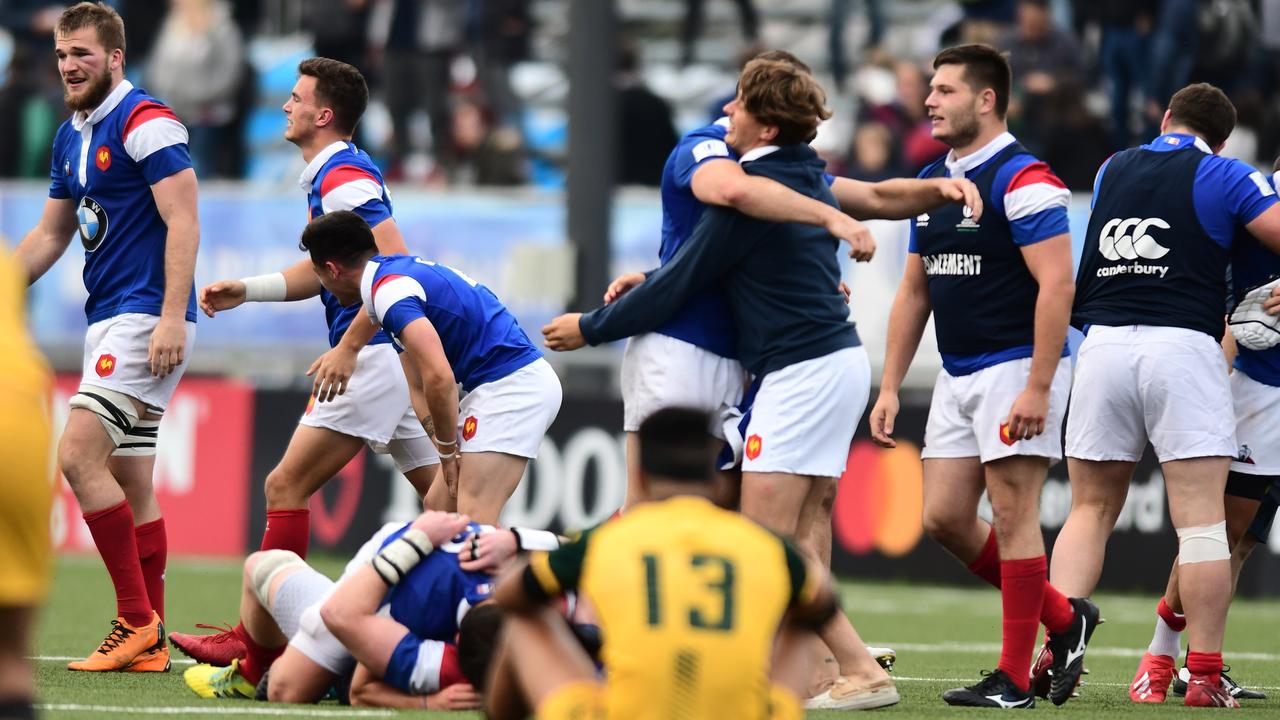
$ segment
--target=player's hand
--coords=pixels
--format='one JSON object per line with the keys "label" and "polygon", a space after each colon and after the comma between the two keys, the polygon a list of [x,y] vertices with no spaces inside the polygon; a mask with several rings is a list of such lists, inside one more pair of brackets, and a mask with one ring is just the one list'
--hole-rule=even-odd
{"label": "player's hand", "polygon": [[858,262],[866,262],[871,260],[876,250],[876,243],[869,230],[863,224],[843,213],[836,212],[831,221],[827,223],[826,228],[829,233],[850,246],[849,256]]}
{"label": "player's hand", "polygon": [[[458,485],[460,473],[461,454],[458,453],[458,456],[453,458],[441,458],[441,464],[440,477],[445,482],[449,497],[455,501],[458,493]],[[455,449],[455,453],[459,451]]]}
{"label": "player's hand", "polygon": [[606,290],[603,298],[604,304],[609,304],[613,302],[630,290],[644,282],[646,278],[645,273],[633,272],[621,275],[612,281]]}
{"label": "player's hand", "polygon": [[1043,433],[1049,405],[1049,394],[1047,389],[1026,388],[1014,401],[1007,419],[1007,434],[1011,441],[1032,438]]}
{"label": "player's hand", "polygon": [[568,313],[558,316],[542,328],[546,347],[554,351],[570,351],[578,349],[586,345],[586,341],[581,331],[579,321],[582,313]]}
{"label": "player's hand", "polygon": [[314,377],[312,393],[318,402],[327,402],[344,393],[356,366],[358,353],[339,344],[322,355],[312,363],[305,375]]}
{"label": "player's hand", "polygon": [[428,695],[426,699],[427,710],[438,711],[458,711],[479,710],[481,706],[481,697],[469,683],[459,683],[444,688],[438,692]]}
{"label": "player's hand", "polygon": [[889,393],[881,392],[870,414],[870,428],[873,440],[877,444],[886,448],[896,448],[896,442],[893,438],[895,420],[900,408],[899,398],[896,393]]}
{"label": "player's hand", "polygon": [[246,286],[241,280],[221,280],[201,288],[197,295],[197,301],[200,308],[209,317],[214,317],[217,311],[233,309],[244,303],[246,296]]}
{"label": "player's hand", "polygon": [[971,210],[970,219],[975,222],[979,220],[983,211],[983,202],[977,187],[972,181],[962,178],[954,179],[949,178],[938,180],[942,196],[949,202],[960,203]]}
{"label": "player's hand", "polygon": [[515,534],[509,530],[498,531],[478,534],[473,534],[467,538],[458,554],[460,566],[463,570],[471,572],[495,572],[510,559],[516,556],[518,549]]}
{"label": "player's hand", "polygon": [[851,301],[851,288],[842,279],[837,286],[843,297],[845,305],[849,305]]}
{"label": "player's hand", "polygon": [[183,320],[161,317],[157,323],[150,337],[148,359],[153,377],[161,378],[165,377],[180,366],[184,359],[186,335],[186,328]]}
{"label": "player's hand", "polygon": [[1280,286],[1277,286],[1272,293],[1263,303],[1262,307],[1265,312],[1270,315],[1280,315]]}
{"label": "player's hand", "polygon": [[455,537],[464,531],[470,521],[469,516],[438,511],[425,511],[412,522],[411,527],[425,533],[433,545],[437,546]]}

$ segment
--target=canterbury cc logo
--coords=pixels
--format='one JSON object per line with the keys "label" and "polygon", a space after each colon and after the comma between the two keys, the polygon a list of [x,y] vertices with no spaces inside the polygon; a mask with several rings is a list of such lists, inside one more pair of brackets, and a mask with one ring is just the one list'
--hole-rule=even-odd
{"label": "canterbury cc logo", "polygon": [[1113,218],[1103,226],[1099,239],[1099,249],[1104,258],[1112,261],[1145,259],[1152,260],[1161,258],[1168,253],[1169,249],[1161,245],[1148,233],[1152,228],[1161,229],[1169,229],[1170,225],[1161,218],[1131,218],[1125,219]]}

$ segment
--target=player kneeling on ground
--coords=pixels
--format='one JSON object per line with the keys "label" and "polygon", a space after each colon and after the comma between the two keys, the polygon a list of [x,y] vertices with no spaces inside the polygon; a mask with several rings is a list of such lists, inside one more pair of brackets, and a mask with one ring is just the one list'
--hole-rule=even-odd
{"label": "player kneeling on ground", "polygon": [[[464,516],[428,511],[410,524],[387,524],[360,549],[336,584],[289,551],[275,550],[256,552],[246,560],[240,612],[245,630],[246,658],[223,668],[202,664],[185,671],[186,684],[201,697],[258,697],[281,702],[316,702],[344,678],[351,677],[350,699],[353,704],[436,709],[469,709],[478,707],[478,698],[470,683],[485,674],[501,615],[488,602],[493,579],[477,569],[497,566],[511,555],[498,553],[478,559],[476,547],[497,548],[502,544],[478,542],[478,534],[488,529],[468,522]],[[510,533],[534,547],[555,547],[554,535],[521,529]],[[553,542],[538,542],[544,534]]]}
{"label": "player kneeling on ground", "polygon": [[[490,718],[524,718],[534,709],[538,718],[798,718],[803,715],[797,693],[806,683],[797,627],[810,632],[828,622],[838,610],[826,570],[805,560],[786,542],[746,518],[712,504],[723,488],[713,486],[713,442],[705,432],[709,419],[704,412],[669,407],[653,414],[639,426],[641,502],[626,514],[552,553],[533,553],[529,563],[512,570],[495,597],[508,612],[506,639],[487,683],[486,712]],[[581,587],[596,608],[605,640],[603,659],[608,681],[604,684],[567,624],[546,605],[559,594]],[[783,690],[770,675],[770,656],[785,614],[788,618],[773,666],[790,671]]]}
{"label": "player kneeling on ground", "polygon": [[[443,475],[459,510],[480,522],[496,523],[501,509],[514,490],[560,408],[562,394],[558,377],[509,312],[489,289],[455,269],[413,256],[380,256],[366,222],[353,212],[339,210],[314,219],[304,231],[299,245],[310,253],[320,283],[346,306],[361,302],[372,320],[389,333],[413,388],[420,377],[425,398],[414,398],[425,429],[439,449]],[[467,393],[459,405],[458,384]],[[460,452],[469,456],[461,468]]]}

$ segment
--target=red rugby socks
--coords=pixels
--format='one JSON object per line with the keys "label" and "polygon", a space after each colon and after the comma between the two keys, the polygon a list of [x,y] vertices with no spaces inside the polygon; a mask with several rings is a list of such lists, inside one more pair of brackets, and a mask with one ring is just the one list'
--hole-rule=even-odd
{"label": "red rugby socks", "polygon": [[1026,691],[1029,686],[1029,671],[1040,625],[1040,614],[1046,586],[1047,559],[1043,555],[1033,558],[1002,561],[1000,565],[1003,614],[1002,652],[998,666],[1021,690]]}
{"label": "red rugby socks", "polygon": [[167,540],[164,519],[161,518],[135,527],[134,532],[140,565],[144,580],[148,598],[151,606],[163,621],[165,616],[164,609],[165,575],[167,556]]}
{"label": "red rugby socks", "polygon": [[113,583],[117,602],[117,614],[133,627],[143,627],[152,621],[152,611],[136,544],[133,515],[127,501],[122,500],[117,504],[105,509],[83,514],[84,518]]}
{"label": "red rugby socks", "polygon": [[268,510],[266,514],[266,526],[259,550],[280,549],[292,551],[305,559],[309,542],[309,523],[310,509]]}

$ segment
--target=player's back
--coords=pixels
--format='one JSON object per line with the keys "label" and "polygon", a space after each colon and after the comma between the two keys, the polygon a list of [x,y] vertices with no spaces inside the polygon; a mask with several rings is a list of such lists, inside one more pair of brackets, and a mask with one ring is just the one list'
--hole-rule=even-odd
{"label": "player's back", "polygon": [[769,716],[769,657],[777,628],[794,592],[784,541],[736,513],[721,510],[702,498],[682,497],[640,506],[593,532],[586,546],[581,585],[598,609],[605,638],[604,661],[609,673],[609,718],[761,718]]}

